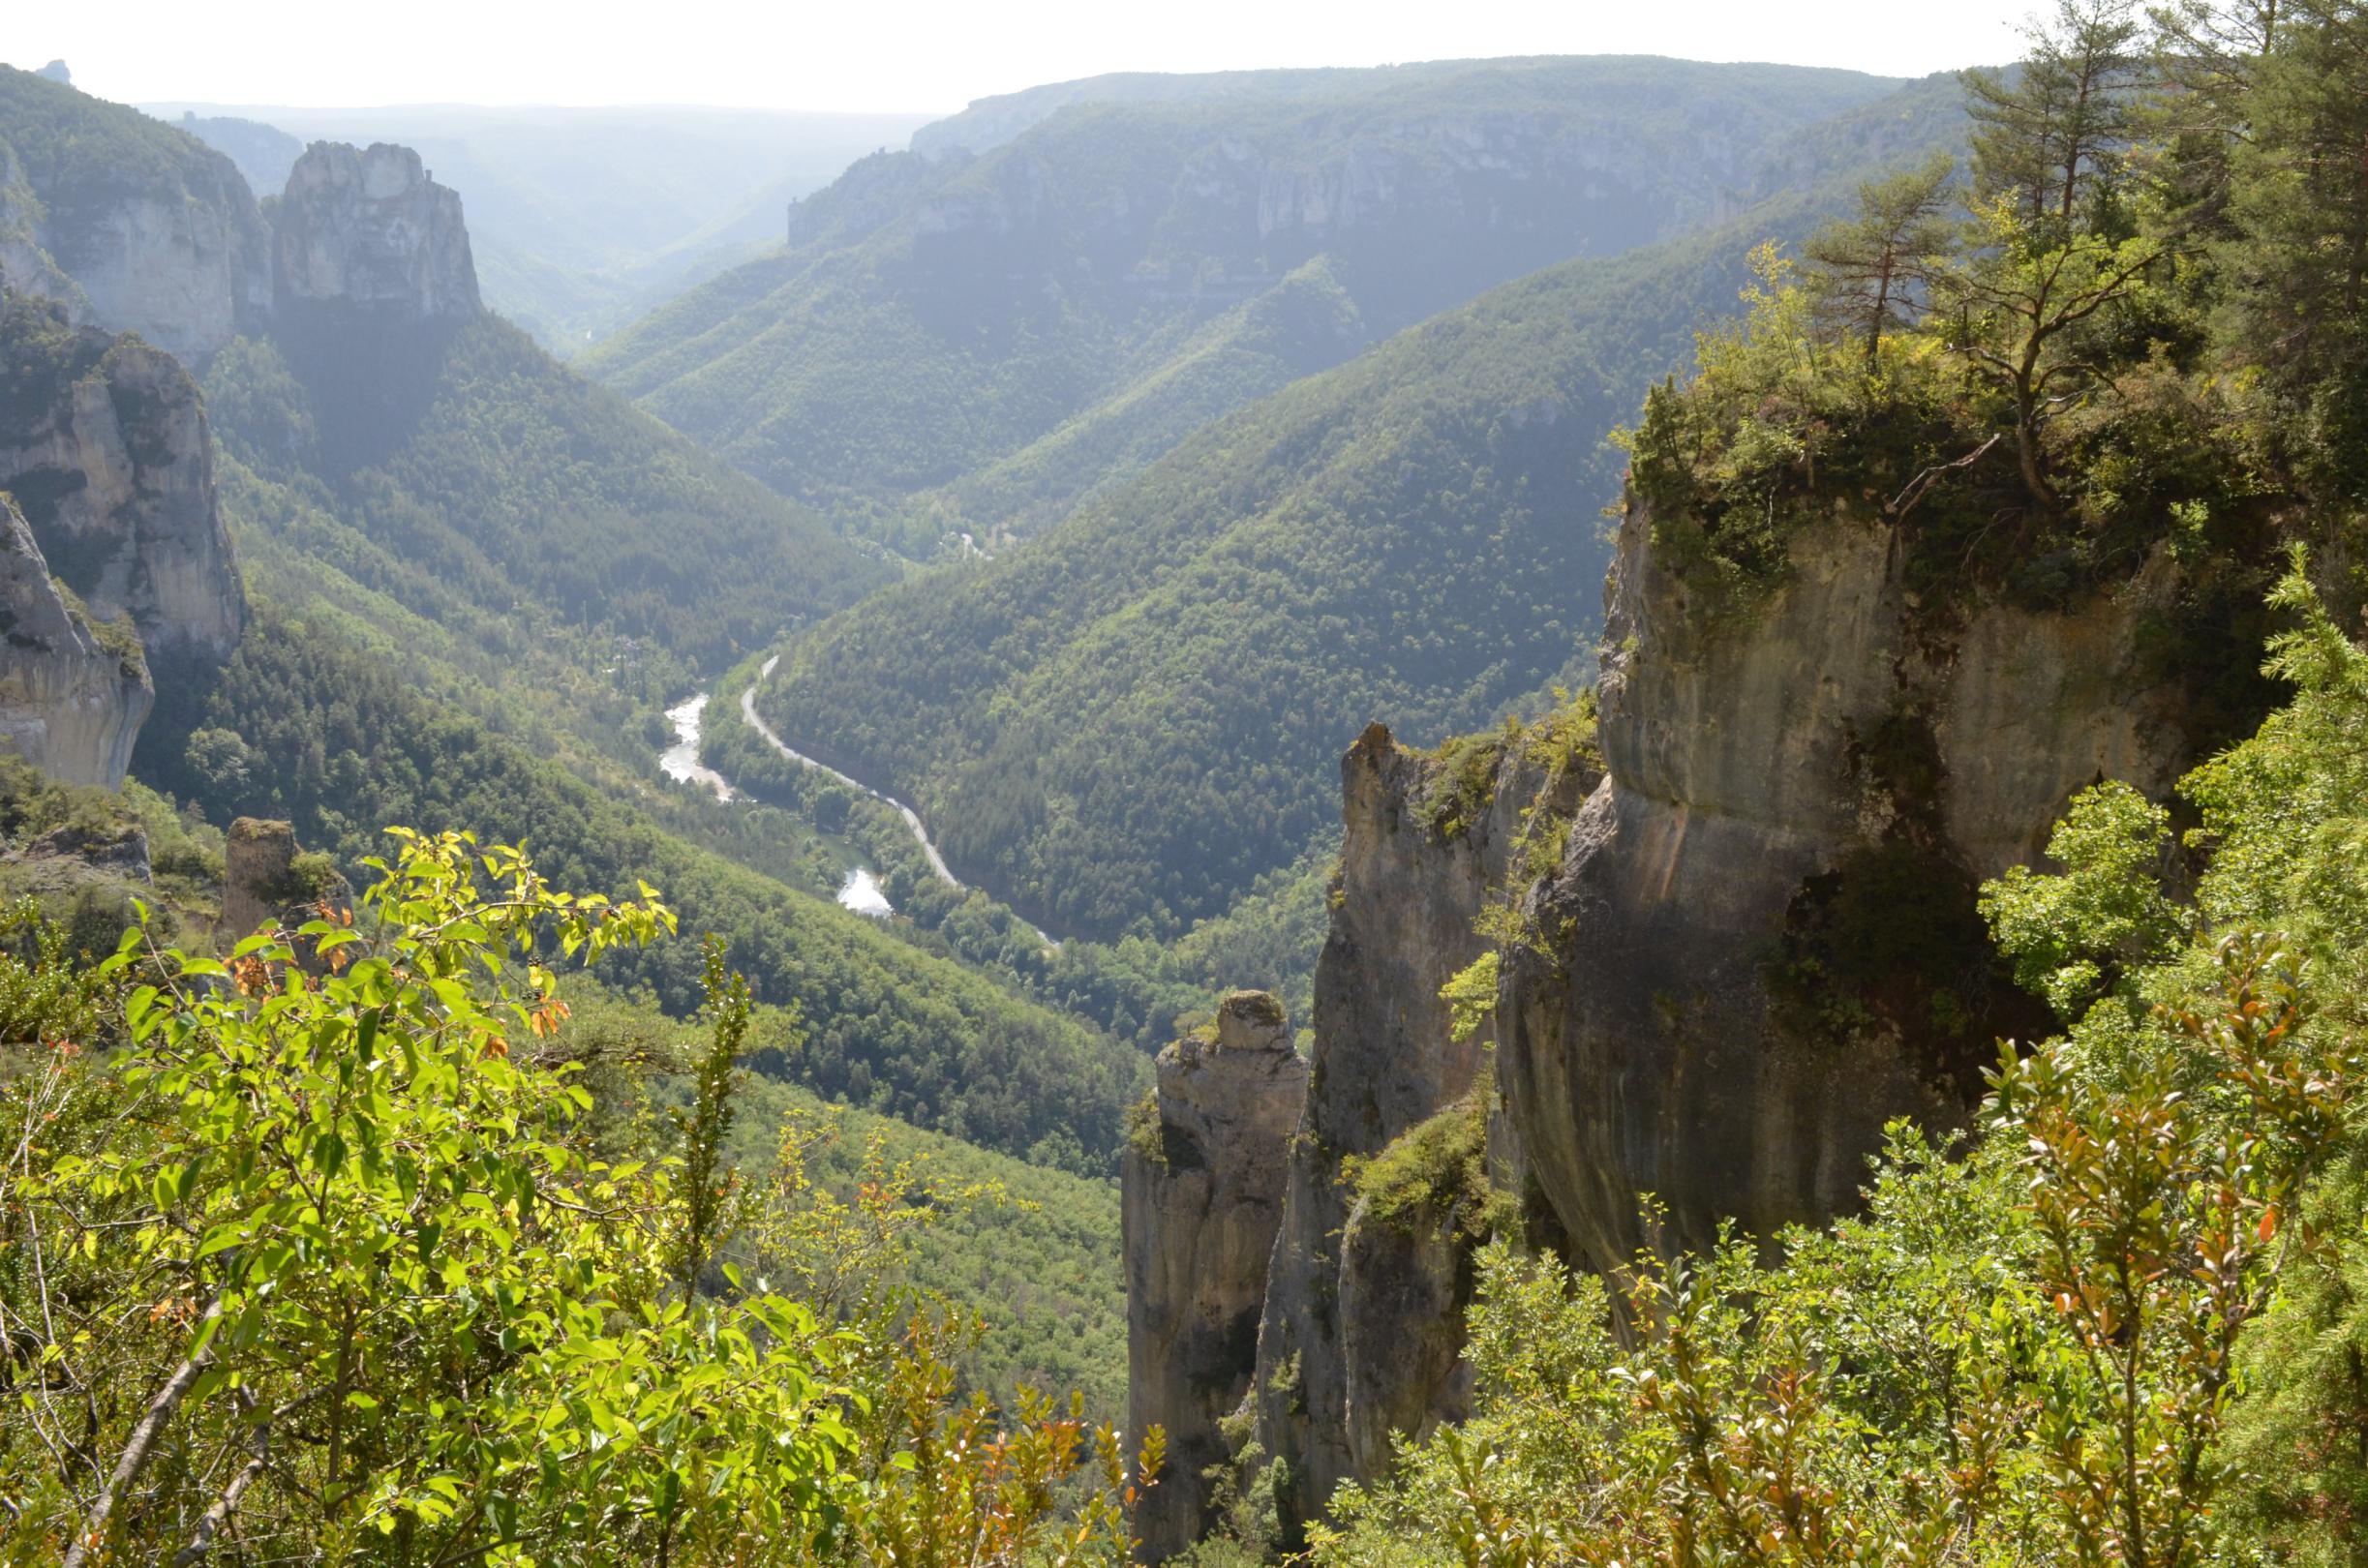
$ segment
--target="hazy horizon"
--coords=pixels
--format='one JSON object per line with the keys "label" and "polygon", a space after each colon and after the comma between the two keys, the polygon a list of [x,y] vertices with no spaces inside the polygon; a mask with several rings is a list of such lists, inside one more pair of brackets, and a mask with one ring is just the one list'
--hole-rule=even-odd
{"label": "hazy horizon", "polygon": [[1850,0],[1818,8],[1814,30],[1800,17],[1731,0],[1639,12],[1609,7],[1515,5],[1475,14],[1409,5],[1262,7],[1236,0],[1211,0],[1188,32],[1075,0],[1047,0],[991,13],[933,1],[895,12],[760,13],[717,0],[683,0],[654,36],[637,14],[612,3],[581,8],[565,29],[517,8],[424,0],[390,26],[381,15],[325,35],[320,13],[287,0],[259,0],[206,12],[158,0],[129,0],[113,6],[56,9],[0,23],[0,59],[28,70],[63,58],[84,91],[123,103],[216,108],[635,108],[772,113],[953,113],[978,99],[1107,73],[1366,67],[1415,61],[1533,55],[1647,54],[1720,63],[1755,61],[1909,76],[2013,58],[2030,0],[1993,0],[1904,13],[1881,0]]}

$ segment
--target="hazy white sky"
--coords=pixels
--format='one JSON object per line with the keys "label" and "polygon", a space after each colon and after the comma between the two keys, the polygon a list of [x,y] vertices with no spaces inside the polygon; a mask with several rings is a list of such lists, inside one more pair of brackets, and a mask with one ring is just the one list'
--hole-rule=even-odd
{"label": "hazy white sky", "polygon": [[1340,65],[1530,53],[1655,53],[1708,60],[1765,60],[1909,75],[2012,58],[2030,0],[1874,0],[1781,5],[1759,0],[1368,0],[1355,4],[1288,0],[1168,0],[1158,4],[1034,0],[838,0],[835,3],[651,0],[528,4],[507,0],[31,0],[0,4],[0,60],[27,68],[62,56],[83,88],[108,99],[350,106],[396,103],[699,104],[803,109],[952,110],[978,97],[1103,72]]}

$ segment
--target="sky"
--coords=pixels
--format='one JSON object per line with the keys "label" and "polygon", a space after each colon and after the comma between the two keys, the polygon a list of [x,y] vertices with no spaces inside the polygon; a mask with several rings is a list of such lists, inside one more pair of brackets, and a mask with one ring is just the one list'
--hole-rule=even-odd
{"label": "sky", "polygon": [[1559,3],[1418,0],[1304,3],[1294,0],[833,0],[832,4],[585,0],[563,5],[464,0],[83,0],[69,5],[0,4],[0,60],[28,69],[63,57],[80,87],[111,100],[350,107],[390,104],[703,105],[800,110],[952,111],[980,97],[1115,70],[1200,71],[1283,66],[1341,66],[1532,53],[1653,53],[1705,60],[1760,60],[1910,75],[2015,57],[2018,26],[2034,0],[1866,0],[1782,5],[1754,0],[1563,0]]}

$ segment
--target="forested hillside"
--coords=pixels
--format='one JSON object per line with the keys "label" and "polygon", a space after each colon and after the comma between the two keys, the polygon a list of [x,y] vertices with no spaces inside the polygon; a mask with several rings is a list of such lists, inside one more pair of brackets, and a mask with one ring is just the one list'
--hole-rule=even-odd
{"label": "forested hillside", "polygon": [[1615,496],[1625,456],[1606,439],[1653,381],[1685,360],[1692,331],[1735,298],[1755,242],[1804,234],[1848,186],[1769,204],[1710,233],[1609,260],[1570,262],[1514,283],[1209,426],[1143,473],[1006,558],[941,569],[898,585],[794,644],[759,704],[779,729],[819,754],[919,803],[954,864],[1054,929],[1115,937],[1138,924],[1163,934],[1222,909],[1259,875],[1287,863],[1334,816],[1336,754],[1376,715],[1421,743],[1487,722],[1524,699],[1589,676],[1606,552],[1600,508]]}
{"label": "forested hillside", "polygon": [[319,496],[389,554],[489,615],[541,617],[653,642],[695,662],[714,663],[802,618],[843,606],[888,576],[806,513],[746,479],[609,393],[564,370],[515,327],[487,313],[449,330],[402,335],[293,329],[231,345],[209,367],[205,389],[217,431],[228,449],[260,472]]}
{"label": "forested hillside", "polygon": [[[1527,1099],[1542,1052],[1568,1085],[1600,1082],[1552,1019],[1582,1020],[1647,920],[1618,884],[1616,817],[1657,787],[1730,882],[1751,874],[1746,841],[1634,734],[1640,719],[1711,756],[1721,733],[1666,708],[1705,688],[1669,676],[1671,618],[1713,659],[1766,648],[1836,536],[1865,516],[1917,624],[1963,656],[1989,626],[2041,638],[2130,605],[2135,670],[2096,699],[2100,718],[2191,743],[2184,778],[2142,777],[2139,751],[2070,796],[2044,855],[1941,895],[1836,865],[1823,911],[1792,906],[1759,971],[1779,1010],[1756,1049],[1812,1040],[1837,1084],[1870,1084],[1886,1031],[1961,1029],[1968,955],[1997,964],[2043,1012],[2018,1040],[1977,1033],[1990,1059],[1961,1125],[1895,1123],[1850,1217],[1752,1238],[1674,1205],[1665,1191],[1630,1204],[1648,1248],[1606,1256],[1567,1184],[1548,1196],[1571,1249],[1525,1255],[1518,1225],[1477,1254],[1471,1419],[1396,1449],[1390,1473],[1341,1491],[1310,1540],[1327,1565],[1684,1560],[2207,1563],[2346,1562],[2363,1551],[2361,1017],[2367,670],[2355,557],[2368,509],[2368,10],[2313,0],[2292,8],[2062,6],[2036,29],[2023,73],[1968,78],[1978,130],[1961,185],[1937,168],[1875,188],[1793,268],[1771,256],[1748,323],[1707,344],[1700,377],[1655,392],[1636,438],[1624,567],[1637,654],[1603,688],[1627,727],[1565,859],[1515,893],[1534,927],[1504,936],[1496,1070],[1524,1149],[1549,1125],[1601,1135],[1563,1088]],[[1935,710],[1899,700],[1852,763],[1904,809],[1861,819],[1880,857],[1940,854],[2011,722],[1953,736]],[[1714,1115],[1644,1114],[1696,998],[1674,994],[1598,1019],[1666,1010],[1668,1029],[1607,1035],[1626,1120],[1698,1129]],[[1718,718],[1841,690],[1846,659],[1724,665]],[[1654,900],[1689,888],[1684,920],[1735,942],[1741,897],[1650,849],[1626,864]],[[1654,927],[1653,962],[1688,939],[1675,920]],[[1750,1184],[1731,1158],[1717,1180],[1732,1199]],[[2022,744],[2019,765],[2066,765]]]}
{"label": "forested hillside", "polygon": [[[1571,256],[1606,256],[1701,226],[1788,178],[1783,150],[1805,128],[1885,97],[1899,84],[1850,74],[1630,60],[1543,59],[1409,73],[1345,73],[1311,93],[1239,94],[1193,102],[1079,102],[985,151],[869,158],[795,210],[788,249],[708,283],[587,357],[590,371],[788,495],[870,513],[873,528],[911,553],[926,553],[945,535],[1036,522],[1092,484],[1154,455],[1193,424],[1507,279]],[[1087,464],[1018,456],[1079,416],[1125,427]],[[1257,315],[1217,335],[1270,334],[1278,344],[1211,367],[1203,328],[1246,303]],[[938,492],[976,471],[1012,458],[1034,470],[1026,485]],[[1313,292],[1291,274],[1321,256],[1325,273]],[[1949,113],[1938,100],[1900,111]]]}
{"label": "forested hillside", "polygon": [[[664,886],[691,930],[723,935],[731,963],[750,977],[761,1003],[800,1010],[809,1038],[798,1050],[757,1065],[859,1104],[1051,1164],[1101,1172],[1116,1145],[1118,1113],[1142,1077],[1141,1057],[1071,1020],[1021,1001],[956,964],[920,953],[861,918],[690,845],[465,711],[421,693],[406,669],[281,612],[260,617],[225,671],[182,712],[161,714],[141,739],[153,748],[144,776],[223,821],[237,813],[289,819],[301,837],[360,876],[362,857],[385,854],[384,825],[461,830],[529,846],[554,872],[584,888],[628,894],[640,880]],[[681,1015],[699,1003],[699,952],[686,943],[615,956],[602,976]]]}

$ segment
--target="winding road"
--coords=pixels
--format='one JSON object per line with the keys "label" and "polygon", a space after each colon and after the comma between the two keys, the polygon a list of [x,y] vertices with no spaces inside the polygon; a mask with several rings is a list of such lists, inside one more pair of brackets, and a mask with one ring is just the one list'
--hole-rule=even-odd
{"label": "winding road", "polygon": [[[908,828],[935,875],[950,887],[959,890],[966,887],[956,877],[929,836],[923,819],[908,805],[788,745],[758,713],[755,701],[759,683],[773,675],[781,657],[776,652],[761,666],[758,678],[740,694],[741,713],[750,728],[782,756],[822,773],[894,809]],[[731,800],[739,795],[727,778],[698,762],[700,723],[710,695],[700,692],[666,711],[678,735],[678,743],[661,753],[658,765],[670,778],[709,786],[720,799]],[[839,895],[839,902],[862,913],[883,915],[893,912],[871,871],[858,867]],[[1059,950],[1059,940],[1032,924],[1028,927],[1049,950]]]}
{"label": "winding road", "polygon": [[[805,767],[814,769],[895,809],[908,826],[937,877],[957,890],[964,886],[952,872],[928,835],[922,819],[911,807],[835,769],[792,748],[759,716],[755,704],[756,682],[752,683],[741,693],[742,713],[748,725],[782,755]],[[770,678],[781,657],[777,653],[768,658],[760,670],[759,679]]]}

